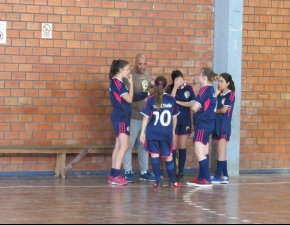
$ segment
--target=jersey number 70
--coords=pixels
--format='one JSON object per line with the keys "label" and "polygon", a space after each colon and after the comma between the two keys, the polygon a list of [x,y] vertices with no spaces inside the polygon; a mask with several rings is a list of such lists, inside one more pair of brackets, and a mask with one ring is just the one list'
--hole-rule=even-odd
{"label": "jersey number 70", "polygon": [[[171,114],[169,110],[165,110],[161,112],[161,115],[159,111],[154,111],[153,113],[155,116],[155,120],[154,125],[155,127],[160,119],[160,121],[161,125],[165,127],[169,125],[171,122]],[[167,115],[167,120],[165,123],[165,115]]]}

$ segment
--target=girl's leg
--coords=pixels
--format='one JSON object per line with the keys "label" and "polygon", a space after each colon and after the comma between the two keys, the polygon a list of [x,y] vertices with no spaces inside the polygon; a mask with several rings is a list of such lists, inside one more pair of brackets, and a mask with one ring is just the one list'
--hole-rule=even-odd
{"label": "girl's leg", "polygon": [[200,172],[201,178],[207,180],[209,182],[211,182],[210,177],[209,162],[206,156],[206,154],[208,150],[208,145],[204,145],[203,143],[199,142],[195,142],[195,152],[199,162],[200,168]]}
{"label": "girl's leg", "polygon": [[221,179],[221,175],[224,167],[225,167],[226,155],[226,147],[227,143],[226,139],[223,139],[223,138],[218,141],[217,142],[218,159],[217,162],[217,169],[214,177],[217,179]]}
{"label": "girl's leg", "polygon": [[176,175],[177,170],[176,157],[178,145],[179,136],[176,135],[174,140],[173,141],[173,150],[172,154],[174,165],[174,169]]}
{"label": "girl's leg", "polygon": [[174,164],[172,155],[171,155],[166,158],[165,159],[166,168],[168,175],[170,183],[173,183],[173,185],[176,181],[176,175],[174,169]]}
{"label": "girl's leg", "polygon": [[156,179],[156,185],[154,186],[158,187],[161,187],[162,183],[161,177],[160,164],[159,154],[151,154],[151,163],[153,172]]}
{"label": "girl's leg", "polygon": [[178,174],[183,174],[184,169],[186,161],[186,149],[188,137],[187,135],[183,135],[181,136],[180,136],[178,141],[179,151],[179,157],[178,170]]}
{"label": "girl's leg", "polygon": [[119,147],[116,153],[115,152],[115,156],[113,152],[114,166],[114,168],[120,171],[124,157],[129,147],[129,136],[123,133],[122,133],[117,137],[119,145]]}
{"label": "girl's leg", "polygon": [[111,172],[110,176],[113,177],[114,177],[118,176],[115,170],[115,166],[116,158],[120,145],[119,139],[116,137],[115,145],[112,155],[112,163]]}

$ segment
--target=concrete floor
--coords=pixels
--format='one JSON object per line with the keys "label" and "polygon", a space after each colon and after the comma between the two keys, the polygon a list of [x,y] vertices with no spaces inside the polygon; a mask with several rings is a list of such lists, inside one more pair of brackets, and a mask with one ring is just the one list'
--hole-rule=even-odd
{"label": "concrete floor", "polygon": [[[192,186],[184,186],[178,189],[171,189],[167,187],[157,190],[152,188],[152,182],[141,181],[121,187],[107,184],[107,176],[69,177],[64,180],[57,178],[44,177],[30,178],[0,178],[0,214],[0,223],[29,224],[43,223],[100,224],[125,223],[129,224],[172,223],[203,224],[215,223],[220,224],[252,224],[269,223],[273,224],[290,223],[290,175],[244,175],[231,178],[229,185],[215,185],[210,188],[196,188]],[[192,176],[185,176],[186,180],[190,180]],[[164,184],[168,184],[165,177]]]}

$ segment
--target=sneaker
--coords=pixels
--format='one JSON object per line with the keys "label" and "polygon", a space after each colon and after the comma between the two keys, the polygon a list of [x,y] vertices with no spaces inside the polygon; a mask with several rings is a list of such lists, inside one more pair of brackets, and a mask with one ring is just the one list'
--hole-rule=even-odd
{"label": "sneaker", "polygon": [[180,182],[185,182],[184,178],[182,173],[179,173],[177,176],[177,181]]}
{"label": "sneaker", "polygon": [[108,181],[109,184],[112,184],[114,178],[111,176],[109,176]]}
{"label": "sneaker", "polygon": [[191,181],[187,182],[187,185],[195,185],[195,184],[200,182],[201,181],[197,179],[199,178],[193,178]]}
{"label": "sneaker", "polygon": [[210,177],[211,179],[212,184],[221,184],[222,182],[222,178],[216,178],[213,176]]}
{"label": "sneaker", "polygon": [[146,170],[148,171],[144,174],[140,174],[140,178],[138,179],[142,180],[151,181],[156,181],[156,177],[155,179],[154,175],[151,174],[149,170]]}
{"label": "sneaker", "polygon": [[130,172],[125,172],[124,177],[124,179],[128,181],[130,183],[135,183],[135,179],[133,174],[131,170]]}
{"label": "sneaker", "polygon": [[175,188],[180,187],[183,185],[181,183],[177,182],[173,183],[169,182],[169,187],[171,188]]}
{"label": "sneaker", "polygon": [[205,179],[202,180],[195,184],[196,187],[211,187],[212,186],[212,182],[210,182]]}
{"label": "sneaker", "polygon": [[123,177],[119,175],[119,176],[116,177],[112,179],[112,180],[111,184],[114,185],[120,185],[118,186],[127,185],[128,184],[128,180],[127,182]]}
{"label": "sneaker", "polygon": [[229,184],[229,177],[224,176],[221,183],[224,184]]}
{"label": "sneaker", "polygon": [[153,186],[153,188],[159,189],[162,188],[162,183],[160,181],[159,183],[155,183]]}

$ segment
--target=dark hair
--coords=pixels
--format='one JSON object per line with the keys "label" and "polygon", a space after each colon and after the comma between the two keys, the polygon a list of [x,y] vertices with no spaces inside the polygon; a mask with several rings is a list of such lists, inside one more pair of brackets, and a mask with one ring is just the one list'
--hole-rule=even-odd
{"label": "dark hair", "polygon": [[181,77],[183,78],[183,75],[181,71],[179,70],[173,70],[171,75],[172,83],[170,86],[170,87],[172,90],[174,86],[174,82],[176,78]]}
{"label": "dark hair", "polygon": [[228,87],[231,91],[235,92],[235,85],[231,75],[227,73],[223,73],[219,76],[221,77],[227,82],[225,83],[230,83]]}
{"label": "dark hair", "polygon": [[211,68],[206,67],[202,68],[202,72],[201,70],[203,76],[206,76],[208,79],[208,81],[212,82],[218,79],[219,75],[216,73],[214,73],[214,72]]}
{"label": "dark hair", "polygon": [[110,68],[109,79],[112,80],[112,79],[115,75],[119,73],[120,69],[121,69],[128,65],[129,63],[127,61],[120,59],[118,60],[113,60]]}
{"label": "dark hair", "polygon": [[158,76],[155,80],[155,85],[157,88],[157,92],[155,96],[155,102],[158,109],[159,111],[161,108],[163,98],[164,90],[167,85],[167,81],[165,77],[163,76]]}

